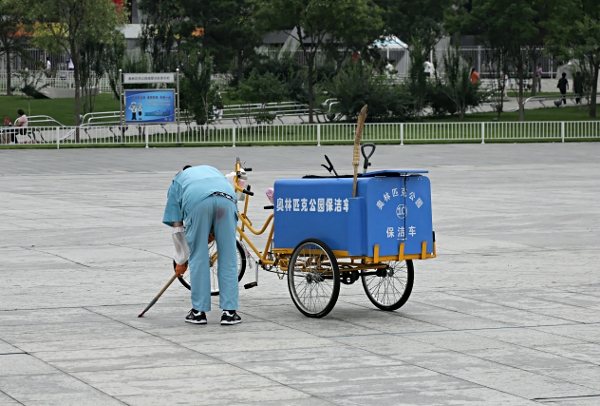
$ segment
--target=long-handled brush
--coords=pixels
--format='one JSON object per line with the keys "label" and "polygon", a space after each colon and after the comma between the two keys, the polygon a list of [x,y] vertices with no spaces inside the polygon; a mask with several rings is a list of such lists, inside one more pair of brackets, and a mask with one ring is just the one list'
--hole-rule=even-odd
{"label": "long-handled brush", "polygon": [[166,290],[178,276],[177,274],[174,274],[172,278],[169,281],[158,294],[149,304],[144,310],[143,312],[138,315],[138,317],[142,317],[158,300]]}
{"label": "long-handled brush", "polygon": [[361,110],[358,120],[356,132],[355,136],[353,156],[354,177],[353,190],[353,197],[356,198],[357,188],[357,181],[358,169],[360,162],[360,141],[362,136],[364,124],[367,116],[367,104]]}

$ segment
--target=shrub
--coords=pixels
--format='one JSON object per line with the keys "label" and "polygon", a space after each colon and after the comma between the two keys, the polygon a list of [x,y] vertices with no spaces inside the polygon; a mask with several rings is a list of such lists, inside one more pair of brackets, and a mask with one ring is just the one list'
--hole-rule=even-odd
{"label": "shrub", "polygon": [[375,121],[404,120],[409,116],[411,105],[410,97],[406,95],[404,86],[391,84],[388,77],[384,75],[374,75],[372,66],[362,62],[358,61],[352,64],[346,64],[332,82],[329,89],[333,97],[337,98],[339,103],[334,107],[349,120],[356,120],[363,106],[368,105],[367,121]]}

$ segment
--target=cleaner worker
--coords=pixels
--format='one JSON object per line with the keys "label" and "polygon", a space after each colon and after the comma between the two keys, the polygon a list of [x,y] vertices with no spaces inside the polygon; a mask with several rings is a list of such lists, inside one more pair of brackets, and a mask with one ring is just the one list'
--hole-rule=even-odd
{"label": "cleaner worker", "polygon": [[[237,275],[236,231],[237,215],[237,204],[236,195],[230,182],[214,167],[203,165],[194,167],[186,166],[175,177],[168,191],[168,198],[163,219],[163,223],[172,227],[176,250],[176,273],[181,275],[186,272],[188,260],[190,271],[191,299],[193,307],[185,318],[188,323],[207,324],[206,312],[211,311],[210,261],[208,250],[209,236],[215,238],[219,255],[218,264],[218,276],[220,295],[220,306],[222,310],[221,325],[228,325],[240,323],[242,318],[237,314],[239,293]],[[186,244],[189,248],[189,262],[185,250]]]}

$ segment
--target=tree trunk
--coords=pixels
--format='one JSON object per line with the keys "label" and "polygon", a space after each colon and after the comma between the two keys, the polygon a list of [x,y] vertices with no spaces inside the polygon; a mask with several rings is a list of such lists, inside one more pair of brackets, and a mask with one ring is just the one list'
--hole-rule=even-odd
{"label": "tree trunk", "polygon": [[594,79],[592,87],[591,97],[589,111],[589,115],[592,119],[596,117],[596,107],[597,87],[598,79],[599,75],[600,63],[593,64],[594,68]]}
{"label": "tree trunk", "polygon": [[[538,81],[536,74],[536,70],[537,68],[535,62],[536,59],[533,55],[531,60],[533,69],[532,74],[532,82],[531,97],[534,97],[536,94],[537,81]],[[541,76],[540,79],[541,81]]]}
{"label": "tree trunk", "polygon": [[[73,43],[71,46],[71,57],[73,62],[74,68],[75,94],[74,105],[75,122],[75,126],[79,127],[80,123],[80,82],[79,71],[80,67],[79,60],[80,56],[79,49],[78,51]],[[76,142],[80,142],[80,135],[79,128],[77,128],[76,133]]]}
{"label": "tree trunk", "polygon": [[237,69],[238,83],[242,83],[243,79],[243,67],[242,50],[238,48],[237,53]]}
{"label": "tree trunk", "polygon": [[11,81],[11,59],[10,50],[7,49],[6,56],[6,66],[7,78],[6,82],[7,90],[7,96],[12,96]]}
{"label": "tree trunk", "polygon": [[520,57],[519,60],[519,64],[517,70],[518,74],[519,86],[518,105],[519,117],[519,121],[522,122],[524,121],[524,106],[523,102],[524,84],[524,78],[523,63]]}
{"label": "tree trunk", "polygon": [[313,80],[314,58],[309,57],[307,61],[308,63],[308,83],[309,111],[309,123],[313,124],[313,105],[314,101],[313,88]]}

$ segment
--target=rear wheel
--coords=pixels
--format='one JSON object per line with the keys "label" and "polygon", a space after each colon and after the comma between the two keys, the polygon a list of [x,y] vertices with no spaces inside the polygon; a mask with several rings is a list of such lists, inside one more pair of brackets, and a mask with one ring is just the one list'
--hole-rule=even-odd
{"label": "rear wheel", "polygon": [[409,297],[412,291],[414,279],[414,269],[412,260],[396,261],[383,262],[387,267],[362,272],[361,276],[364,289],[369,299],[374,305],[383,310],[390,311],[396,310],[405,304]]}
{"label": "rear wheel", "polygon": [[328,314],[334,307],[339,295],[340,285],[340,276],[337,261],[331,249],[322,241],[315,239],[307,239],[300,243],[293,252],[288,265],[288,287],[292,300],[299,311],[308,317],[320,318]]}
{"label": "rear wheel", "polygon": [[[219,294],[218,277],[218,257],[216,240],[208,244],[209,256],[211,264],[210,266],[211,276],[211,295],[215,296]],[[238,281],[241,281],[246,269],[246,258],[244,249],[240,241],[236,239],[236,247],[238,270]],[[182,285],[188,289],[191,289],[190,280],[190,273],[188,270],[182,278],[178,278]],[[176,264],[177,263],[173,262],[175,268]]]}

